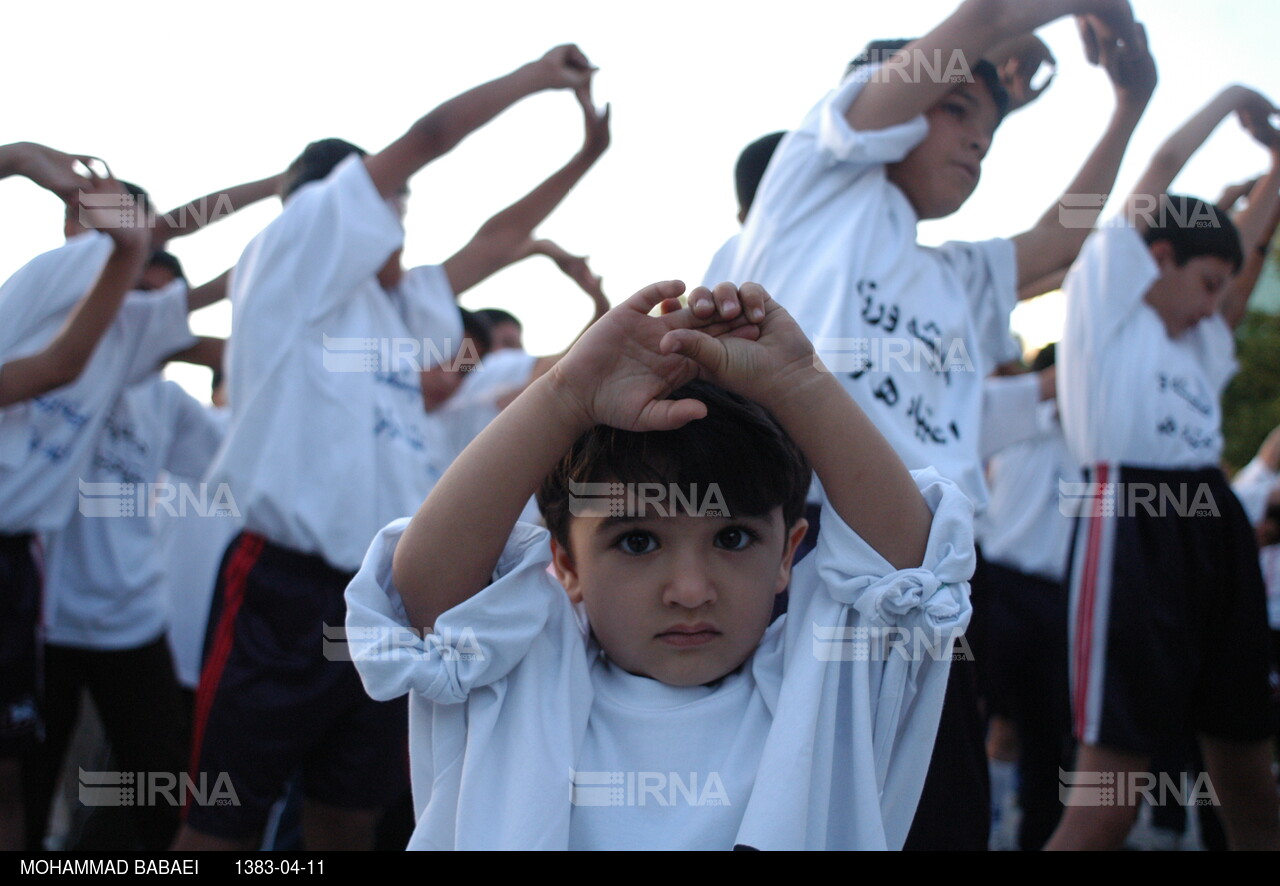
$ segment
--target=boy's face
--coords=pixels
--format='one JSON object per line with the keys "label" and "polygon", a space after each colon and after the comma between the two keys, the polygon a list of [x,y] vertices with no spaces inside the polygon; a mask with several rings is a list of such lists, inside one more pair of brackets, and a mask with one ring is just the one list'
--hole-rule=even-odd
{"label": "boy's face", "polygon": [[986,86],[980,81],[958,85],[926,113],[929,129],[928,135],[904,160],[888,166],[888,178],[905,193],[921,220],[945,217],[957,211],[974,191],[980,178],[982,161],[988,151],[999,120],[997,106]]}
{"label": "boy's face", "polygon": [[792,556],[808,525],[802,520],[788,531],[779,506],[763,517],[737,518],[680,515],[633,518],[575,517],[570,520],[568,550],[553,542],[554,566],[572,601],[584,603],[596,639],[611,659],[624,670],[680,687],[711,683],[738,668],[756,649],[770,621],[774,599],[788,584]]}
{"label": "boy's face", "polygon": [[1162,275],[1144,297],[1145,302],[1157,311],[1170,338],[1177,338],[1218,312],[1226,285],[1234,273],[1232,264],[1224,259],[1213,256],[1197,256],[1178,267],[1171,245],[1164,241],[1158,241],[1150,248]]}

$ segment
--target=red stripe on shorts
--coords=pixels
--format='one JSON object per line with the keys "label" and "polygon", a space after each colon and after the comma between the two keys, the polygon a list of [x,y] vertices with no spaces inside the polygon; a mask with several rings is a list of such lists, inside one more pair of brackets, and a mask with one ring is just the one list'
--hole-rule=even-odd
{"label": "red stripe on shorts", "polygon": [[1104,494],[1105,485],[1108,481],[1109,466],[1101,463],[1097,468],[1097,494],[1091,514],[1080,596],[1077,607],[1075,678],[1075,730],[1077,739],[1083,740],[1086,722],[1086,705],[1088,694],[1089,667],[1093,636],[1093,616],[1096,599],[1101,542],[1103,516],[1098,513],[1098,503]]}
{"label": "red stripe on shorts", "polygon": [[[209,655],[201,674],[197,690],[189,770],[193,783],[198,777],[203,738],[213,700],[233,644],[236,618],[243,599],[248,575],[259,558],[266,539],[253,533],[243,533],[226,568],[225,574],[223,607]],[[184,803],[184,818],[187,809]]]}

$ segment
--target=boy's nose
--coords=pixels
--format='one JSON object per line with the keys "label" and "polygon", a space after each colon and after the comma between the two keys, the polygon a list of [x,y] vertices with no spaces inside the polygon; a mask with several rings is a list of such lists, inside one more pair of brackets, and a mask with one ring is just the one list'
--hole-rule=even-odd
{"label": "boy's nose", "polygon": [[714,584],[708,565],[699,558],[691,557],[674,558],[664,588],[663,603],[668,606],[676,606],[689,609],[695,609],[716,601],[716,594]]}

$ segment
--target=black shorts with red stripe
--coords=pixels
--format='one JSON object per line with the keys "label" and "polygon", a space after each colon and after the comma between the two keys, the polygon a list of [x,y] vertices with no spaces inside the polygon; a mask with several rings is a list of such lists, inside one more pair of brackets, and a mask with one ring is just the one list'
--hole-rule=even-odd
{"label": "black shorts with red stripe", "polygon": [[1090,468],[1088,494],[1079,497],[1070,564],[1070,637],[1072,710],[1076,737],[1085,744],[1150,755],[1190,732],[1249,742],[1267,738],[1269,656],[1264,588],[1252,526],[1220,470],[1156,470],[1104,464]]}
{"label": "black shorts with red stripe", "polygon": [[[272,804],[282,796],[290,779],[301,772],[306,798],[323,804],[355,810],[376,810],[397,798],[407,786],[407,710],[403,699],[378,703],[367,696],[341,639],[345,616],[344,592],[353,575],[334,569],[321,558],[280,547],[255,534],[243,533],[231,543],[223,560],[211,615],[193,725],[191,777],[198,786],[202,779],[217,803],[187,805],[186,821],[196,831],[229,839],[253,838],[262,831]],[[214,790],[225,777],[233,790]]]}
{"label": "black shorts with red stripe", "polygon": [[0,535],[0,760],[22,756],[40,739],[42,731],[39,697],[40,671],[40,621],[42,578],[33,551],[32,535]]}

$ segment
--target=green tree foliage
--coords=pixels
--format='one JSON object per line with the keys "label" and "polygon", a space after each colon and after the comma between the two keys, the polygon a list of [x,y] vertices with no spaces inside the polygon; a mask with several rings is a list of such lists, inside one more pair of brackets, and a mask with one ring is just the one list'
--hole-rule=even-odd
{"label": "green tree foliage", "polygon": [[1280,316],[1251,310],[1237,331],[1237,356],[1241,370],[1228,387],[1223,400],[1225,447],[1224,457],[1230,468],[1239,469],[1251,459],[1268,433],[1280,424]]}

